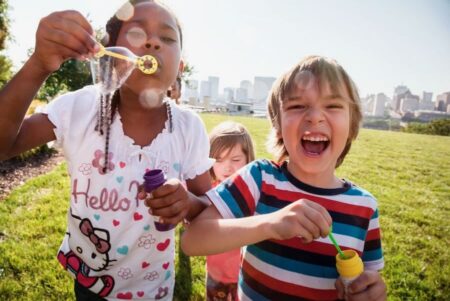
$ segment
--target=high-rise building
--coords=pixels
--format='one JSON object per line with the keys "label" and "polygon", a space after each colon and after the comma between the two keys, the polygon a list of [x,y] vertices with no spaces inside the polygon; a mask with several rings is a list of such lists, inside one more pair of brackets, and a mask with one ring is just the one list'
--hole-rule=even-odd
{"label": "high-rise building", "polygon": [[183,93],[185,98],[190,100],[191,99],[198,99],[198,81],[196,80],[189,80],[187,84],[185,85],[184,89],[184,93]]}
{"label": "high-rise building", "polygon": [[450,92],[446,92],[436,96],[436,110],[439,111],[443,112],[447,112],[448,109],[450,105]]}
{"label": "high-rise building", "polygon": [[411,94],[410,90],[405,86],[404,85],[400,85],[394,88],[394,94],[392,100],[392,106],[395,111],[399,111],[400,110],[400,106],[401,98],[405,96],[407,93]]}
{"label": "high-rise building", "polygon": [[372,112],[372,116],[375,116],[380,117],[384,116],[385,112],[386,103],[389,101],[388,97],[383,93],[378,93],[374,99],[373,109]]}
{"label": "high-rise building", "polygon": [[235,92],[235,98],[237,102],[246,102],[250,103],[250,100],[248,96],[248,90],[244,88],[240,87],[242,88],[237,88]]}
{"label": "high-rise building", "polygon": [[253,92],[253,99],[257,102],[265,101],[267,98],[268,94],[271,89],[273,82],[277,79],[273,77],[255,77],[254,79]]}
{"label": "high-rise building", "polygon": [[247,80],[244,80],[240,82],[240,88],[245,89],[247,92],[246,91],[248,100],[253,98],[253,85],[251,81]]}
{"label": "high-rise building", "polygon": [[215,102],[218,100],[219,96],[219,77],[209,76],[208,79],[210,86],[210,95],[213,102]]}
{"label": "high-rise building", "polygon": [[209,81],[201,81],[200,88],[200,98],[203,99],[205,97],[211,97],[212,93],[211,92],[211,86]]}
{"label": "high-rise building", "polygon": [[226,87],[225,89],[224,87],[224,99],[226,103],[234,101],[235,97],[234,96],[234,88],[230,87]]}

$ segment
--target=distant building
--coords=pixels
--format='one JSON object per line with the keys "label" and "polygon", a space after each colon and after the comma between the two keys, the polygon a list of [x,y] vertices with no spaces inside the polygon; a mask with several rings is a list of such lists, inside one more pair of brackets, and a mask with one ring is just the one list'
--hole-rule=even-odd
{"label": "distant building", "polygon": [[209,76],[208,79],[210,86],[210,90],[211,94],[210,94],[212,101],[217,101],[219,97],[219,77]]}
{"label": "distant building", "polygon": [[447,112],[449,108],[450,104],[450,92],[447,92],[436,96],[436,102],[435,107],[437,111],[443,112]]}
{"label": "distant building", "polygon": [[200,88],[200,98],[203,99],[205,97],[211,97],[212,93],[211,92],[211,86],[209,81],[201,81]]}
{"label": "distant building", "polygon": [[230,87],[226,87],[225,89],[224,87],[224,99],[226,103],[231,102],[235,100],[234,93],[234,89]]}
{"label": "distant building", "polygon": [[237,88],[235,91],[235,100],[238,102],[245,102],[250,103],[250,100],[248,96],[248,90],[243,88]]}
{"label": "distant building", "polygon": [[378,93],[375,98],[372,112],[372,116],[381,117],[383,117],[385,114],[385,110],[386,104],[389,100],[389,98],[383,93]]}
{"label": "distant building", "polygon": [[400,107],[401,97],[403,97],[406,93],[410,93],[408,86],[400,85],[394,88],[394,94],[392,100],[392,105],[391,103],[392,108],[396,111],[400,111]]}
{"label": "distant building", "polygon": [[273,83],[276,79],[277,78],[271,77],[255,77],[254,79],[253,94],[253,99],[257,102],[261,101],[262,100],[266,100]]}
{"label": "distant building", "polygon": [[243,115],[249,115],[253,113],[252,106],[253,105],[249,103],[237,102],[231,102],[227,104],[228,113],[229,112],[230,114]]}
{"label": "distant building", "polygon": [[253,85],[251,81],[247,80],[242,80],[240,84],[240,88],[241,88],[247,91],[247,97],[248,99],[252,99],[253,97]]}
{"label": "distant building", "polygon": [[402,113],[409,112],[413,112],[419,110],[419,99],[417,96],[413,95],[409,95],[404,97],[401,99],[400,109],[400,112],[404,112]]}
{"label": "distant building", "polygon": [[199,97],[198,90],[198,86],[199,84],[197,80],[189,80],[188,84],[185,85],[183,94],[184,98],[189,100],[190,103],[191,101],[191,100],[195,103],[197,102]]}
{"label": "distant building", "polygon": [[447,112],[433,111],[429,111],[419,110],[414,112],[414,118],[420,121],[425,122],[429,122],[433,120],[442,119],[450,119],[450,112],[446,113]]}

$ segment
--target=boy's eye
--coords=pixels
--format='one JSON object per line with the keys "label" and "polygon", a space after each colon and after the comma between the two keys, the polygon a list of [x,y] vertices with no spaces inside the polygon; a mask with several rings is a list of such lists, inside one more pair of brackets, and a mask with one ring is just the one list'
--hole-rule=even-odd
{"label": "boy's eye", "polygon": [[307,106],[299,104],[298,104],[294,105],[291,105],[287,107],[287,110],[290,110],[303,109]]}

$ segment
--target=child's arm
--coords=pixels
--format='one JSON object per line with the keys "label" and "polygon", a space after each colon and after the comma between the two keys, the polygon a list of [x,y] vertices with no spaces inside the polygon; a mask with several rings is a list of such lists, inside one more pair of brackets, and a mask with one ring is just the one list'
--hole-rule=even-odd
{"label": "child's arm", "polygon": [[30,118],[24,119],[25,114],[34,96],[48,76],[54,71],[66,60],[70,58],[80,58],[84,55],[95,52],[95,42],[91,36],[93,32],[89,24],[80,13],[72,11],[67,11],[52,14],[42,19],[37,30],[35,51],[21,69],[0,92],[0,149],[0,160],[6,159],[26,150],[55,139],[53,131],[53,126],[46,116],[42,114],[37,114]]}
{"label": "child's arm", "polygon": [[236,219],[222,219],[220,214],[215,206],[210,206],[206,209],[188,226],[181,239],[181,247],[186,254],[192,256],[216,254],[239,248],[246,245],[252,244],[269,239],[288,239],[299,235],[306,244],[314,239],[328,235],[331,223],[331,218],[326,209],[316,203],[303,199],[295,202],[273,213],[253,216]]}
{"label": "child's arm", "polygon": [[348,301],[355,301],[386,300],[387,298],[387,292],[386,285],[383,280],[381,276],[377,271],[372,271],[368,270],[363,272],[360,276],[351,283],[347,289],[347,294],[345,294],[344,286],[340,278],[336,281],[336,287],[338,294],[339,299],[344,299]]}

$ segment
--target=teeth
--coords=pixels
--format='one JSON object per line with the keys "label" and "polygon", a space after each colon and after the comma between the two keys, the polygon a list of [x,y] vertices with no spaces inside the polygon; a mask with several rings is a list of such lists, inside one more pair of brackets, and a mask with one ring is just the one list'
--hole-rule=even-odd
{"label": "teeth", "polygon": [[304,136],[302,139],[304,140],[316,142],[323,141],[328,141],[330,140],[326,137],[322,136]]}

